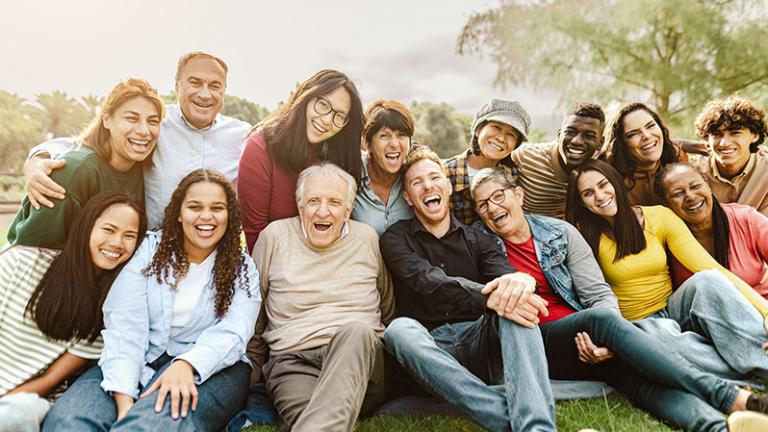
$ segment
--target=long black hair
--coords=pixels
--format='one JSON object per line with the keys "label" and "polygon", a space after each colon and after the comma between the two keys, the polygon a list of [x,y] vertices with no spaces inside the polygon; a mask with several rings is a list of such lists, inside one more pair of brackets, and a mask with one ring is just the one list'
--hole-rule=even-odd
{"label": "long black hair", "polygon": [[251,136],[261,131],[264,135],[270,157],[283,169],[290,172],[298,173],[306,167],[309,161],[310,149],[306,133],[306,113],[309,102],[314,98],[329,94],[339,87],[344,88],[350,96],[351,104],[347,124],[336,134],[321,144],[319,159],[338,165],[353,177],[358,184],[362,179],[362,164],[360,146],[363,122],[362,104],[356,87],[349,77],[338,71],[326,69],[320,71],[302,83],[284,104],[251,131]]}
{"label": "long black hair", "polygon": [[[576,174],[569,179],[566,209],[566,220],[573,225],[577,226],[592,250],[595,257],[599,257],[599,241],[602,234],[609,234],[615,241],[617,245],[616,253],[613,260],[615,262],[624,257],[638,253],[645,249],[647,245],[643,230],[630,204],[627,189],[619,172],[607,163],[599,160],[588,160],[577,167]],[[604,218],[593,213],[584,206],[577,185],[579,177],[587,171],[595,171],[605,176],[615,190],[617,213],[613,226]]]}
{"label": "long black hair", "polygon": [[[729,260],[730,232],[730,224],[726,214],[720,203],[710,191],[712,202],[712,214],[714,249],[714,257],[723,267],[728,268]],[[677,168],[688,169],[700,177],[702,181],[706,186],[707,182],[703,175],[692,164],[687,163],[674,163],[662,167],[655,178],[654,187],[655,193],[666,200],[666,190],[664,187],[664,180]]]}
{"label": "long black hair", "polygon": [[31,296],[26,309],[43,334],[54,340],[67,341],[75,339],[93,342],[99,335],[103,327],[103,317],[101,308],[112,283],[126,262],[111,270],[99,270],[94,266],[89,245],[92,231],[96,221],[111,205],[124,204],[135,210],[139,216],[139,227],[136,247],[138,247],[147,229],[147,222],[142,205],[131,195],[120,192],[102,192],[89,199],[76,220],[70,228],[66,242],[60,254],[55,258]]}

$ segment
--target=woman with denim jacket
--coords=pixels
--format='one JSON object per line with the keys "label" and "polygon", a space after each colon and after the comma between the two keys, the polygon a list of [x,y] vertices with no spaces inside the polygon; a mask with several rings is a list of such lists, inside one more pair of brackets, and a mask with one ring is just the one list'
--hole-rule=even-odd
{"label": "woman with denim jacket", "polygon": [[140,249],[118,277],[104,304],[104,349],[99,364],[81,377],[51,410],[43,425],[43,430],[106,430],[123,428],[149,430],[220,430],[231,416],[244,404],[249,382],[250,366],[244,349],[253,332],[256,318],[261,303],[256,269],[251,259],[241,250],[239,206],[231,183],[219,173],[199,168],[185,177],[174,192],[165,213],[161,232],[148,234]]}
{"label": "woman with denim jacket", "polygon": [[766,399],[753,395],[711,375],[704,373],[620,316],[616,300],[586,242],[571,224],[549,217],[523,214],[523,190],[505,170],[496,168],[479,171],[471,183],[471,190],[479,217],[501,240],[510,262],[517,270],[531,275],[537,282],[537,295],[546,300],[548,315],[539,317],[534,313],[534,322],[539,322],[546,353],[550,377],[554,379],[603,380],[628,396],[634,403],[665,421],[688,430],[726,430],[726,423],[720,411],[727,413],[746,409],[765,410]]}

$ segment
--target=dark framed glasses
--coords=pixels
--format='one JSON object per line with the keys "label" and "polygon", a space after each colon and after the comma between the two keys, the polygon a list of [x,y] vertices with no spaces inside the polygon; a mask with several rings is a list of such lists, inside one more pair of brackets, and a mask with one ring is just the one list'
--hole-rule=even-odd
{"label": "dark framed glasses", "polygon": [[328,100],[322,97],[318,97],[313,104],[313,108],[316,113],[323,116],[333,112],[332,119],[332,124],[338,128],[342,128],[348,124],[349,120],[346,114],[342,112],[336,111]]}

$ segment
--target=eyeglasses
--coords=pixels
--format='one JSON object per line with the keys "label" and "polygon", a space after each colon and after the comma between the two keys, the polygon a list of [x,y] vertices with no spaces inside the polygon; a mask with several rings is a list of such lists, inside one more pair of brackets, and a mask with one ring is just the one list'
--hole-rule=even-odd
{"label": "eyeglasses", "polygon": [[486,199],[476,202],[476,211],[480,214],[485,214],[488,210],[488,201],[497,205],[501,205],[505,201],[506,197],[505,191],[511,188],[507,187],[508,188],[502,188],[495,191]]}
{"label": "eyeglasses", "polygon": [[345,113],[334,110],[330,102],[326,99],[322,97],[318,97],[313,104],[313,108],[316,113],[322,116],[324,116],[329,113],[333,113],[332,118],[332,124],[338,128],[342,128],[348,124],[349,120]]}

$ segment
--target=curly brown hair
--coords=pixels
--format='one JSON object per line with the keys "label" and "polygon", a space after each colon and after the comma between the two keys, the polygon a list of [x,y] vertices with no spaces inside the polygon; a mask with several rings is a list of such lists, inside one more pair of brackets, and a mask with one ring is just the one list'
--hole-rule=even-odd
{"label": "curly brown hair", "polygon": [[695,122],[698,135],[702,138],[707,139],[708,135],[718,132],[735,130],[746,128],[753,134],[759,136],[758,140],[750,145],[750,152],[755,153],[764,140],[768,131],[766,124],[764,110],[756,106],[746,99],[737,95],[733,95],[724,99],[714,100],[707,103],[702,111],[697,117]]}
{"label": "curly brown hair", "polygon": [[[217,253],[214,265],[215,310],[217,317],[223,317],[227,313],[236,289],[235,277],[239,279],[240,284],[246,291],[248,296],[251,296],[245,258],[240,240],[241,228],[240,206],[233,188],[229,180],[217,171],[205,169],[196,169],[183,178],[173,193],[170,202],[165,210],[162,225],[162,240],[148,267],[142,271],[145,276],[156,276],[158,283],[170,284],[174,290],[187,273],[189,268],[187,253],[184,248],[184,233],[179,219],[182,203],[190,187],[196,183],[207,182],[220,185],[224,190],[227,197],[228,220],[226,230],[216,247]],[[168,282],[171,275],[173,276],[173,283]]]}

